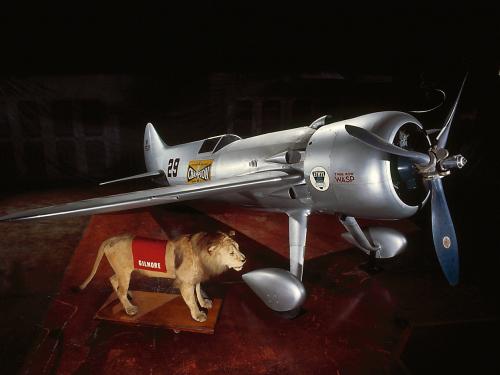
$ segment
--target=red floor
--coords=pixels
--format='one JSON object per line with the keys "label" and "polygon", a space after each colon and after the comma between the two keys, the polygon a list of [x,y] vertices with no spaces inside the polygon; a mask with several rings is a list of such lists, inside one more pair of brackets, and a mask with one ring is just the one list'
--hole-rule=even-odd
{"label": "red floor", "polygon": [[[458,289],[447,286],[430,259],[431,274],[416,269],[411,254],[408,259],[403,257],[394,265],[386,264],[387,271],[371,277],[357,267],[367,259],[357,250],[339,251],[348,247],[338,240],[341,228],[333,217],[311,217],[304,282],[309,294],[302,315],[293,320],[288,320],[269,310],[241,280],[240,273],[230,271],[207,285],[208,294],[224,297],[223,307],[213,336],[182,332],[178,334],[161,329],[124,326],[92,319],[112,290],[107,279],[111,274],[110,267],[104,259],[94,281],[81,293],[72,293],[71,287],[80,283],[90,271],[99,243],[108,237],[125,232],[159,238],[202,230],[228,230],[227,224],[238,231],[237,239],[248,260],[243,272],[262,267],[287,267],[286,248],[286,216],[246,212],[235,209],[207,215],[182,206],[170,206],[165,208],[96,216],[92,217],[67,269],[57,298],[53,301],[43,325],[44,335],[25,362],[24,373],[91,374],[321,374],[392,374],[419,373],[409,371],[408,364],[415,368],[422,362],[420,353],[427,342],[423,339],[412,339],[415,328],[430,322],[434,324],[488,318],[482,300],[475,306],[463,306],[464,296],[475,292],[471,288]],[[169,289],[168,282],[135,277],[131,283],[134,288],[162,291]],[[395,225],[407,233],[416,231],[416,227],[405,220]]]}

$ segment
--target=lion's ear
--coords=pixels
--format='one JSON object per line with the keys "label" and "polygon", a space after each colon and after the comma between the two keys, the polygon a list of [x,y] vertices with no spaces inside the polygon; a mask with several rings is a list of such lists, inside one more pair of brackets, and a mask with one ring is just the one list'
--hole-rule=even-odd
{"label": "lion's ear", "polygon": [[228,233],[229,238],[230,237],[234,237],[236,234],[234,230],[230,230]]}
{"label": "lion's ear", "polygon": [[212,254],[215,250],[217,246],[218,245],[213,244],[215,245],[212,245],[207,248],[207,253],[208,251],[209,255],[213,255]]}

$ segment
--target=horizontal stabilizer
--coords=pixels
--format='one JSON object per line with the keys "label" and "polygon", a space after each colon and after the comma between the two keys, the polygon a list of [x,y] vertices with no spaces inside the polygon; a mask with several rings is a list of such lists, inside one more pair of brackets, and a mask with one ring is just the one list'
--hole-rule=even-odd
{"label": "horizontal stabilizer", "polygon": [[100,186],[113,183],[125,181],[134,179],[138,179],[162,175],[165,173],[161,170],[156,170],[158,171],[153,171],[135,175],[122,178],[108,181],[100,183]]}

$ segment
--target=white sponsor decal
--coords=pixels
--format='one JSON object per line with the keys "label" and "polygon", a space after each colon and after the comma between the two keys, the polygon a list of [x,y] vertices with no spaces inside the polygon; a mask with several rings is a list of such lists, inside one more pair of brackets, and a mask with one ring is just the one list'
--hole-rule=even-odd
{"label": "white sponsor decal", "polygon": [[190,184],[208,181],[211,180],[211,167],[214,160],[193,160],[189,162],[187,173],[187,182]]}
{"label": "white sponsor decal", "polygon": [[310,176],[310,181],[313,187],[316,189],[320,191],[324,191],[328,189],[330,183],[329,176],[325,168],[321,167],[316,167],[312,169]]}
{"label": "white sponsor decal", "polygon": [[139,266],[156,269],[161,269],[161,267],[159,262],[152,262],[148,261],[138,260],[138,262]]}

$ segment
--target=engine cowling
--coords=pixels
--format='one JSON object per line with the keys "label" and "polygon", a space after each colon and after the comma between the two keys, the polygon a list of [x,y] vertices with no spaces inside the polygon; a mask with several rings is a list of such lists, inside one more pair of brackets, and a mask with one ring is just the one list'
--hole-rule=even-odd
{"label": "engine cowling", "polygon": [[305,179],[314,204],[314,211],[344,214],[350,216],[379,219],[397,219],[412,216],[429,196],[428,190],[407,158],[392,156],[367,146],[348,134],[345,129],[345,125],[352,125],[364,128],[403,148],[426,152],[430,145],[430,141],[417,119],[407,113],[397,112],[378,112],[323,126],[313,134],[307,146],[304,164]]}

